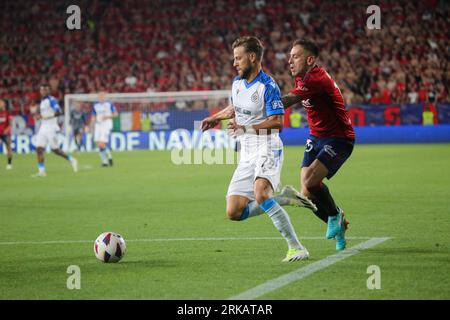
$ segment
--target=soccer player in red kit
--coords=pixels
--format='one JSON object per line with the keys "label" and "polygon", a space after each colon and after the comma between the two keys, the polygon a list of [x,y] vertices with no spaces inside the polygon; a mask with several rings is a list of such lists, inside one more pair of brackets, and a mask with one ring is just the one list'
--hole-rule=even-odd
{"label": "soccer player in red kit", "polygon": [[355,139],[355,134],[339,88],[327,72],[316,64],[319,52],[317,45],[308,39],[299,39],[294,42],[290,54],[289,62],[290,71],[295,80],[295,88],[288,94],[282,97],[282,101],[285,108],[297,103],[301,102],[306,112],[310,129],[310,137],[307,139],[301,173],[301,194],[311,199],[317,207],[316,215],[328,224],[326,235],[328,239],[336,238],[336,250],[342,250],[346,248],[345,232],[347,225],[343,210],[337,206],[327,187],[323,182],[324,178],[330,179],[338,170],[352,153]]}
{"label": "soccer player in red kit", "polygon": [[7,159],[8,162],[6,167],[7,171],[12,169],[12,161],[11,138],[11,123],[12,117],[6,108],[6,104],[5,101],[0,99],[0,140],[4,143],[6,147]]}

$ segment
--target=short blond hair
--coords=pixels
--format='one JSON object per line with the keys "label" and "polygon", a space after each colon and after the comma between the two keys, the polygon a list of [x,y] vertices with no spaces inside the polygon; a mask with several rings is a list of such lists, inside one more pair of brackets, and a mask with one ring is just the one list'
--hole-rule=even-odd
{"label": "short blond hair", "polygon": [[264,49],[264,48],[261,42],[257,37],[251,36],[243,36],[238,38],[234,41],[232,45],[232,49],[236,49],[235,48],[240,46],[244,47],[246,52],[251,52],[255,53],[258,60],[261,61],[263,57]]}

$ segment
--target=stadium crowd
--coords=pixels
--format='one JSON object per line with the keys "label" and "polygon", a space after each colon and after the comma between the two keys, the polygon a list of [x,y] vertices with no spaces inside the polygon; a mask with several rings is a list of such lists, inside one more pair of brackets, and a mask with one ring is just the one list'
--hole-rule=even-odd
{"label": "stadium crowd", "polygon": [[275,77],[284,92],[292,88],[293,81],[288,71],[287,60],[292,41],[299,37],[309,37],[317,41],[321,50],[320,62],[336,80],[348,105],[356,103],[405,103],[449,101],[450,58],[449,23],[450,7],[447,1],[430,0],[416,1],[380,1],[381,13],[381,30],[368,30],[366,26],[368,4],[358,1],[307,0],[303,1],[281,0],[277,1],[257,0],[243,2],[238,0],[126,0],[82,0],[77,2],[81,9],[82,29],[70,31],[66,28],[67,8],[72,1],[1,0],[0,8],[0,97],[11,100],[14,111],[24,112],[32,102],[38,98],[38,85],[48,81],[55,97],[61,100],[66,93],[96,92],[103,88],[116,92],[166,91],[220,89],[229,89],[236,72],[233,67],[230,45],[238,35],[255,35],[261,38],[266,47],[264,68]]}

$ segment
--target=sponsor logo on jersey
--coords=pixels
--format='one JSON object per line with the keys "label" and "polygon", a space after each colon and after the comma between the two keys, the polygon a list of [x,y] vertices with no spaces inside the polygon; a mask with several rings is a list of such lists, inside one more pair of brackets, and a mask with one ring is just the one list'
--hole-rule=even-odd
{"label": "sponsor logo on jersey", "polygon": [[276,101],[272,101],[271,106],[272,104],[272,108],[273,110],[278,109],[283,109],[284,106],[283,105],[281,101],[279,100],[274,100]]}
{"label": "sponsor logo on jersey", "polygon": [[240,107],[235,107],[235,110],[239,113],[245,114],[246,115],[250,115],[252,114],[251,111],[245,109]]}
{"label": "sponsor logo on jersey", "polygon": [[252,94],[251,99],[251,100],[253,103],[257,103],[259,98],[258,95],[257,91],[256,91]]}
{"label": "sponsor logo on jersey", "polygon": [[309,107],[313,107],[310,101],[310,99],[305,99],[307,100],[303,100],[301,101],[302,105],[306,108]]}

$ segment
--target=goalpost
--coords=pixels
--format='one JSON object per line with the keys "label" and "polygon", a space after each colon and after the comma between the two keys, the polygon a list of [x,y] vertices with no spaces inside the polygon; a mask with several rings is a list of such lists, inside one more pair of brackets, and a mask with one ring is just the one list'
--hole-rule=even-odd
{"label": "goalpost", "polygon": [[[208,109],[221,109],[227,106],[230,102],[230,90],[211,90],[209,91],[191,91],[169,92],[151,92],[129,93],[106,93],[106,99],[112,102],[116,107],[119,113],[132,113],[140,115],[144,117],[149,117],[149,121],[153,123],[152,115],[157,115],[161,112],[175,113],[179,123],[180,129],[187,125],[182,116],[191,119],[193,115],[203,114],[207,115]],[[64,98],[64,149],[69,149],[72,138],[71,113],[77,103],[84,113],[90,113],[93,103],[98,100],[98,93],[93,93],[89,94],[67,94]],[[176,130],[178,125],[176,121],[172,121],[171,127],[166,130]],[[158,127],[151,126],[151,130],[158,130]],[[198,121],[203,120],[200,118],[194,120]]]}

